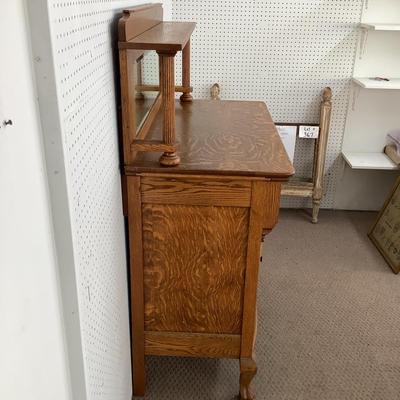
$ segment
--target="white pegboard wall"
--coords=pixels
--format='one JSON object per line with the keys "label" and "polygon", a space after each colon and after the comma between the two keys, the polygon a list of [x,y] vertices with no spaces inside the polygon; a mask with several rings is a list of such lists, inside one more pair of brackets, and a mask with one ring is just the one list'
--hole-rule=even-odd
{"label": "white pegboard wall", "polygon": [[[358,35],[356,24],[360,21],[363,0],[206,0],[172,0],[172,15],[174,20],[197,21],[197,26],[192,38],[192,53],[191,76],[195,98],[209,98],[209,87],[216,82],[221,85],[221,99],[263,100],[267,103],[275,122],[291,122],[318,123],[320,95],[325,85],[333,89],[333,111],[326,163],[325,196],[322,206],[326,208],[333,207],[336,180],[340,177],[340,154],[347,110],[350,86]],[[313,154],[311,142],[304,139],[297,139],[294,163],[298,177],[311,176]],[[283,201],[283,205],[293,207],[305,206],[307,202],[303,199],[289,198]],[[176,70],[179,74],[179,63]]]}
{"label": "white pegboard wall", "polygon": [[[129,398],[131,389],[125,242],[121,204],[118,146],[117,139],[114,56],[116,15],[122,9],[144,2],[129,0],[47,0],[50,12],[49,16],[65,155],[79,295],[79,301],[88,399],[120,400]],[[256,99],[266,101],[276,122],[317,122],[319,95],[324,86],[330,85],[334,92],[334,108],[327,163],[328,178],[327,183],[328,194],[323,206],[331,207],[337,170],[335,162],[340,150],[348,97],[349,85],[357,37],[355,25],[360,20],[361,0],[257,0],[252,1],[216,0],[173,0],[173,18],[179,20],[192,20],[198,23],[192,42],[192,82],[196,97],[209,97],[209,86],[217,81],[222,87],[222,98],[241,99]],[[308,174],[311,163],[311,155],[306,144],[298,144],[295,165],[299,175]],[[176,69],[179,78],[179,60]],[[293,200],[290,205],[301,204]]]}
{"label": "white pegboard wall", "polygon": [[131,394],[130,348],[126,249],[121,197],[115,88],[114,82],[118,73],[114,64],[117,44],[116,29],[117,20],[123,9],[142,3],[138,1],[92,0],[48,0],[50,24],[65,157],[73,236],[73,242],[81,324],[87,396],[88,400],[128,400]]}

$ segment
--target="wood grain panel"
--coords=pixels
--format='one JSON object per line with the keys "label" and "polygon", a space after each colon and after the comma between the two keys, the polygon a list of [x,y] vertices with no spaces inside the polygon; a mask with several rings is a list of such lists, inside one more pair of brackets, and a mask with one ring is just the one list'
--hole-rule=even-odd
{"label": "wood grain panel", "polygon": [[214,358],[218,357],[229,358],[240,358],[241,335],[212,334],[156,332],[145,332],[145,351],[146,355],[176,356],[191,357],[205,357]]}
{"label": "wood grain panel", "polygon": [[265,188],[266,196],[264,200],[265,215],[264,220],[263,229],[272,230],[275,226],[278,220],[279,210],[280,204],[281,186],[281,182],[271,182],[269,183],[265,183]]}
{"label": "wood grain panel", "polygon": [[145,329],[151,331],[241,334],[242,304],[247,248],[247,235],[249,219],[249,210],[245,208],[231,207],[211,207],[144,204],[142,208],[143,222],[144,283],[145,289]]}
{"label": "wood grain panel", "polygon": [[251,196],[251,181],[228,180],[230,179],[220,180],[213,179],[209,180],[187,178],[173,179],[143,177],[141,181],[142,203],[186,205],[184,204],[199,205],[203,205],[249,207]]}

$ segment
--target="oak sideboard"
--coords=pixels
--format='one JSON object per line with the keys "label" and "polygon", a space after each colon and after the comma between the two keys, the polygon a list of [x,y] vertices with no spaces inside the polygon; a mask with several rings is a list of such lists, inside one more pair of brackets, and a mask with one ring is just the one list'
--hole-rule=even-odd
{"label": "oak sideboard", "polygon": [[[120,30],[120,58],[123,119],[124,181],[126,189],[125,206],[128,217],[130,262],[132,357],[134,395],[145,394],[145,356],[219,357],[239,359],[240,383],[238,387],[241,399],[254,399],[249,385],[257,370],[253,354],[256,331],[256,299],[261,242],[264,235],[273,229],[278,219],[281,186],[294,172],[266,105],[262,102],[193,100],[190,94],[189,64],[184,62],[184,84],[176,88],[173,76],[173,62],[168,61],[172,71],[165,67],[165,45],[160,54],[160,98],[158,108],[148,111],[152,122],[147,125],[145,135],[133,133],[128,107],[132,100],[127,78],[129,71],[128,47]],[[134,59],[139,61],[143,54],[137,48],[145,42],[143,37],[133,41]],[[150,10],[136,9],[125,12],[125,23],[136,13],[134,21],[140,20],[140,14]],[[166,43],[165,35],[173,28],[162,30],[164,35],[147,47],[153,48]],[[181,44],[171,48],[185,51],[188,58],[188,40],[176,40],[176,33],[174,40]],[[180,101],[174,99],[175,91],[183,91]],[[161,71],[168,72],[170,83],[164,81]],[[139,82],[140,91],[147,90],[144,84]],[[172,106],[173,117],[167,115]]]}

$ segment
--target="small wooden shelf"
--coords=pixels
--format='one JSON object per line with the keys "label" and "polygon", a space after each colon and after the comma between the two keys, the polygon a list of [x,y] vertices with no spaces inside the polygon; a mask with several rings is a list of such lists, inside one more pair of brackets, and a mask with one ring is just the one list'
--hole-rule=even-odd
{"label": "small wooden shelf", "polygon": [[378,31],[400,31],[400,24],[392,23],[361,23],[359,26],[364,29]]}
{"label": "small wooden shelf", "polygon": [[399,168],[382,152],[354,152],[342,151],[343,157],[348,164],[352,169],[380,170],[395,170]]}
{"label": "small wooden shelf", "polygon": [[368,89],[373,89],[394,90],[399,90],[400,88],[400,78],[390,78],[390,81],[377,81],[369,78],[353,77],[353,82],[363,88]]}
{"label": "small wooden shelf", "polygon": [[192,22],[161,22],[156,25],[137,36],[136,36],[129,40],[124,42],[119,42],[119,48],[142,50],[169,51],[173,52],[182,51],[186,44],[188,42],[196,24]]}

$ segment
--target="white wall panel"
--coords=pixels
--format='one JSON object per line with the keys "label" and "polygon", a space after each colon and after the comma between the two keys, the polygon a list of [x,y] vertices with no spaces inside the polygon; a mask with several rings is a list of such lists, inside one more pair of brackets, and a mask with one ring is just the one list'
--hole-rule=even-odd
{"label": "white wall panel", "polygon": [[[45,129],[45,136],[48,143],[48,159],[59,150],[64,160],[62,170],[52,169],[51,174],[65,174],[67,204],[64,210],[59,210],[55,218],[70,214],[73,254],[69,267],[75,269],[87,399],[128,400],[131,395],[131,380],[127,272],[127,265],[121,195],[118,142],[116,85],[118,81],[117,48],[117,21],[122,9],[144,2],[132,0],[37,0],[31,4],[33,29],[39,42],[42,34],[42,42],[36,44],[34,53],[39,79],[42,122],[45,128],[51,128],[49,121],[56,121],[57,129]],[[41,43],[49,47],[50,58],[42,57]],[[40,13],[35,12],[39,4],[44,6]],[[49,26],[49,37],[45,36],[44,28]],[[46,103],[52,111],[47,112]],[[49,105],[55,105],[55,111]]]}
{"label": "white wall panel", "polygon": [[[60,296],[57,258],[54,249],[53,231],[41,132],[31,55],[30,36],[25,0],[1,1],[0,28],[0,46],[1,52],[0,75],[0,304],[0,399],[15,400],[27,399],[34,400],[80,400],[72,397],[65,339],[65,321]],[[3,125],[3,120],[12,120],[12,125]]]}
{"label": "white wall panel", "polygon": [[[221,86],[223,99],[263,100],[267,103],[275,122],[317,122],[321,89],[329,85],[334,92],[332,123],[328,148],[326,175],[326,196],[322,206],[332,207],[337,181],[340,177],[340,154],[349,96],[350,85],[357,43],[358,31],[356,26],[361,20],[362,0],[204,0],[173,0],[173,18],[177,20],[192,20],[198,23],[192,41],[192,83],[195,97],[209,97],[209,87],[217,81]],[[312,143],[304,139],[297,139],[294,163],[298,176],[310,176],[312,167]],[[285,206],[297,206],[305,204],[303,200],[284,200]]]}

